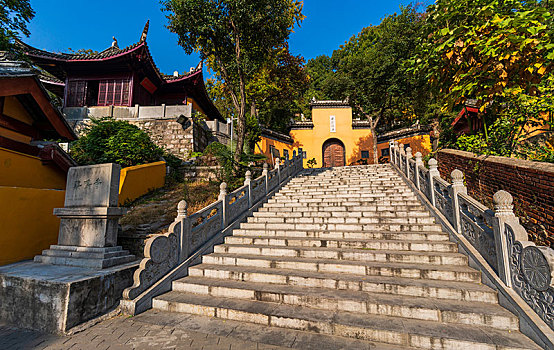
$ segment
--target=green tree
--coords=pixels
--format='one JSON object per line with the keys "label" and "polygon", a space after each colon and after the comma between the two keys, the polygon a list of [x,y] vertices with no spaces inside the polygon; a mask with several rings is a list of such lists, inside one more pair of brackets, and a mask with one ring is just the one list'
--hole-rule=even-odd
{"label": "green tree", "polygon": [[16,48],[14,41],[20,38],[20,35],[30,36],[30,33],[26,26],[34,16],[35,14],[31,7],[29,0],[0,0],[0,51],[14,51]]}
{"label": "green tree", "polygon": [[223,87],[233,106],[233,111],[237,119],[237,147],[234,157],[237,163],[240,159],[246,134],[247,94],[247,86],[253,77],[268,61],[273,48],[282,46],[287,40],[294,26],[302,20],[302,2],[298,0],[165,0],[162,2],[164,11],[168,12],[169,30],[177,34],[179,43],[187,53],[198,52],[223,83]]}
{"label": "green tree", "polygon": [[71,144],[71,155],[79,165],[85,165],[107,163],[116,163],[126,167],[159,161],[164,155],[164,150],[154,144],[147,133],[136,126],[124,121],[107,118],[100,119],[92,119],[91,124],[87,126],[82,137]]}
{"label": "green tree", "polygon": [[480,133],[460,138],[456,143],[460,148],[483,153],[511,156],[516,150],[517,146],[528,127],[535,126],[548,113],[552,113],[552,98],[554,50],[554,25],[548,2],[513,0],[439,0],[429,7],[425,27],[426,32],[416,60],[417,72],[426,76],[436,96],[440,97],[444,111],[450,111],[471,98],[477,100],[484,126]]}
{"label": "green tree", "polygon": [[363,29],[361,33],[353,37],[344,45],[333,53],[332,60],[336,61],[336,71],[332,76],[325,79],[323,90],[335,98],[348,99],[357,113],[369,121],[374,143],[373,147],[374,163],[378,163],[377,142],[377,126],[384,124],[389,128],[414,121],[418,115],[426,113],[426,103],[429,99],[426,95],[425,81],[419,77],[409,74],[410,67],[409,63],[422,33],[423,24],[422,16],[411,6],[401,8],[401,13],[388,16],[377,26],[371,26]]}

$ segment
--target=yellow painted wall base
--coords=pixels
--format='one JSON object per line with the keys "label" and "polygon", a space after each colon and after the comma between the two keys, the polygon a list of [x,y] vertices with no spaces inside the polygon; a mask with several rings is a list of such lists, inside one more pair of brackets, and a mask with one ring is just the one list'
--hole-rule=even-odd
{"label": "yellow painted wall base", "polygon": [[9,186],[30,188],[51,189],[65,189],[66,183],[66,174],[54,165],[43,165],[39,158],[20,153],[10,150],[4,148],[0,148],[0,186]]}
{"label": "yellow painted wall base", "polygon": [[51,245],[57,243],[60,220],[53,213],[53,209],[63,207],[65,191],[59,190],[13,187],[0,186],[0,211],[1,215],[0,238],[0,265],[3,265],[33,258]]}
{"label": "yellow painted wall base", "polygon": [[158,162],[147,164],[124,168],[121,170],[119,190],[119,204],[121,205],[129,201],[131,201],[145,194],[154,189],[163,187],[165,183],[166,169],[166,163],[162,161],[163,162]]}

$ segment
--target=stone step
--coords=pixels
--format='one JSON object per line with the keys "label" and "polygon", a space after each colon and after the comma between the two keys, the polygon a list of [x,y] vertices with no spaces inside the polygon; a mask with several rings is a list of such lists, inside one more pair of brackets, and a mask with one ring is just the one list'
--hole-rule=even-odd
{"label": "stone step", "polygon": [[399,317],[448,323],[471,324],[506,330],[518,331],[519,327],[519,321],[517,317],[496,304],[484,303],[472,303],[449,300],[438,300],[426,298],[402,296],[395,295],[323,288],[315,288],[285,285],[270,285],[263,283],[232,281],[221,279],[187,277],[173,282],[173,291],[228,298],[232,298],[270,302],[334,311],[342,311]]}
{"label": "stone step", "polygon": [[257,223],[247,222],[240,225],[240,229],[256,229],[261,231],[268,230],[303,230],[336,231],[347,231],[351,232],[356,231],[380,231],[403,232],[442,232],[442,227],[437,224],[334,224],[330,223],[320,224],[292,223]]}
{"label": "stone step", "polygon": [[[374,342],[369,342],[357,339],[331,336],[318,333],[271,327],[265,325],[213,318],[205,316],[170,312],[155,309],[151,309],[137,317],[141,320],[146,319],[149,324],[162,325],[170,325],[186,332],[192,329],[196,332],[202,333],[209,337],[220,338],[220,343],[214,347],[201,347],[193,348],[198,350],[223,349],[242,350],[288,350],[292,349],[311,350],[354,350],[405,350],[407,347]],[[240,348],[244,344],[235,344],[235,340],[259,343],[257,347]],[[156,335],[150,335],[155,339]]]}
{"label": "stone step", "polygon": [[343,217],[338,217],[334,216],[328,217],[284,217],[280,216],[270,217],[264,217],[252,216],[247,219],[247,223],[274,223],[297,224],[400,224],[404,225],[419,224],[435,224],[435,218],[429,215],[428,217],[389,217],[373,216],[357,217],[353,216]]}
{"label": "stone step", "polygon": [[332,202],[330,205],[325,205],[318,203],[311,203],[307,205],[299,203],[295,203],[287,205],[276,203],[265,203],[259,210],[259,212],[265,212],[269,211],[276,212],[360,212],[369,213],[366,215],[376,214],[376,212],[398,212],[402,213],[409,212],[420,212],[424,211],[428,213],[425,207],[420,204],[418,205],[382,205],[368,204],[356,206],[339,206]]}
{"label": "stone step", "polygon": [[421,279],[416,279],[396,277],[359,275],[339,273],[321,272],[274,268],[270,269],[253,267],[201,264],[189,268],[189,276],[248,282],[297,286],[316,288],[324,288],[381,293],[403,296],[409,296],[486,303],[498,303],[497,292],[479,283]]}
{"label": "stone step", "polygon": [[262,231],[258,229],[239,228],[233,231],[233,235],[263,237],[274,237],[305,238],[328,239],[359,239],[392,240],[396,240],[417,241],[421,240],[434,241],[449,241],[449,235],[443,232],[404,232],[374,231],[339,231],[317,230],[271,230],[267,229]]}
{"label": "stone step", "polygon": [[382,276],[429,279],[450,281],[477,282],[481,282],[481,273],[464,265],[454,265],[448,266],[433,264],[418,264],[383,262],[353,261],[348,260],[314,259],[294,257],[278,257],[254,255],[240,255],[224,253],[213,253],[208,255],[203,256],[203,263],[215,265],[229,265],[234,266],[288,269],[317,272],[325,272],[375,276]]}
{"label": "stone step", "polygon": [[240,245],[222,244],[214,247],[214,253],[244,255],[259,255],[267,258],[290,257],[295,257],[311,259],[321,259],[342,260],[362,262],[384,262],[401,263],[420,264],[462,266],[467,265],[468,261],[468,257],[460,253],[444,252],[434,252],[387,250],[359,249],[346,249],[326,247],[297,247],[285,246],[277,247],[269,245]]}
{"label": "stone step", "polygon": [[95,269],[102,269],[114,266],[131,262],[137,258],[133,255],[126,255],[103,259],[93,258],[75,258],[62,256],[46,255],[40,255],[34,257],[34,261],[39,263],[57,265],[71,266]]}
{"label": "stone step", "polygon": [[431,349],[478,348],[485,349],[487,344],[492,350],[499,346],[507,348],[538,349],[536,345],[520,333],[500,330],[488,327],[476,327],[472,325],[451,324],[378,315],[367,316],[366,314],[320,310],[267,302],[238,300],[234,299],[174,292],[169,292],[153,300],[153,308],[161,310],[209,316],[222,319],[234,320],[290,329],[303,330],[325,334],[381,342],[401,346],[408,346]]}
{"label": "stone step", "polygon": [[351,211],[329,211],[325,212],[311,211],[301,212],[303,211],[283,211],[279,210],[271,211],[260,211],[252,213],[254,217],[263,218],[272,218],[279,217],[290,218],[297,217],[295,218],[308,217],[314,218],[325,217],[342,217],[340,218],[351,217],[357,218],[362,217],[372,217],[395,218],[416,218],[414,217],[427,218],[432,217],[430,213],[426,211]]}
{"label": "stone step", "polygon": [[358,198],[346,199],[335,199],[326,201],[315,199],[302,201],[294,200],[278,200],[274,198],[270,198],[267,203],[273,204],[277,204],[283,207],[299,205],[302,206],[319,206],[352,207],[359,207],[367,205],[386,206],[423,206],[418,200],[403,200],[387,199],[387,198],[376,200],[361,200]]}
{"label": "stone step", "polygon": [[457,252],[458,248],[457,244],[447,241],[428,241],[422,240],[418,241],[396,240],[351,239],[319,239],[292,237],[279,237],[272,236],[266,237],[233,235],[225,238],[225,244],[244,245],[257,245],[277,247],[285,246],[288,247],[310,247],[356,249],[390,250],[399,251],[430,252]]}
{"label": "stone step", "polygon": [[329,196],[325,198],[321,196],[313,198],[300,198],[293,196],[289,198],[284,198],[274,197],[267,201],[272,204],[276,202],[283,203],[329,203],[333,202],[338,203],[349,203],[353,202],[370,203],[393,202],[397,202],[400,204],[420,204],[414,194],[410,194],[409,196],[355,196]]}
{"label": "stone step", "polygon": [[103,252],[77,251],[53,249],[42,250],[42,256],[47,256],[63,258],[71,258],[94,259],[108,259],[131,255],[128,250],[119,250]]}

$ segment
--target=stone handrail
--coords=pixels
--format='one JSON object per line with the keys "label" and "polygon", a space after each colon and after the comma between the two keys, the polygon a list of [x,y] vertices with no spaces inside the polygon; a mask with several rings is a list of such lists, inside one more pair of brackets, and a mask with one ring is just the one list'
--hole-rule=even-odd
{"label": "stone handrail", "polygon": [[244,185],[231,193],[227,193],[227,183],[221,183],[218,201],[191,215],[187,214],[187,205],[186,201],[181,201],[178,206],[176,219],[170,226],[167,233],[156,235],[147,240],[144,251],[145,258],[141,261],[139,267],[134,274],[134,284],[123,291],[122,310],[129,314],[136,314],[146,310],[150,307],[152,298],[170,289],[172,280],[185,276],[191,263],[198,261],[201,255],[209,251],[218,240],[229,234],[246,216],[263,203],[291,178],[297,175],[303,168],[302,149],[298,155],[294,151],[292,159],[282,161],[277,157],[275,169],[270,171],[265,163],[262,175],[256,179],[252,179],[251,172],[247,171]]}
{"label": "stone handrail", "polygon": [[463,173],[456,169],[451,174],[452,180],[451,184],[440,177],[437,160],[429,159],[429,170],[424,166],[421,153],[417,152],[413,162],[410,147],[404,150],[396,141],[391,147],[391,163],[419,190],[425,195],[433,207],[437,209],[448,221],[457,233],[465,237],[487,262],[505,286],[515,291],[538,315],[550,328],[554,330],[554,250],[548,247],[538,247],[528,240],[527,232],[513,212],[513,198],[507,191],[499,191],[493,196],[494,210],[491,210],[467,194]]}

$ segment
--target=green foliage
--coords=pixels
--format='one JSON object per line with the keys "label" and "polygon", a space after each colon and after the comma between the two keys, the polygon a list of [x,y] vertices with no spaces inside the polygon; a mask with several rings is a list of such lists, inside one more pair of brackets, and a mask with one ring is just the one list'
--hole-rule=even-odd
{"label": "green foliage", "polygon": [[0,51],[15,51],[16,47],[14,43],[15,40],[20,38],[20,35],[29,36],[30,33],[26,26],[30,21],[34,17],[35,13],[31,7],[29,0],[0,0]]}
{"label": "green foliage", "polygon": [[222,83],[221,90],[231,103],[233,113],[237,120],[237,133],[238,146],[234,155],[236,163],[240,162],[246,131],[246,115],[249,102],[247,96],[247,86],[262,69],[271,58],[271,53],[275,48],[282,47],[288,39],[294,25],[302,20],[302,2],[298,0],[162,0],[163,10],[168,13],[170,31],[178,34],[178,42],[187,53],[198,52]]}
{"label": "green foliage", "polygon": [[[100,119],[92,119],[91,124],[87,126],[83,136],[76,141],[71,146],[71,155],[79,165],[85,165],[107,163],[116,163],[125,167],[160,161],[165,152],[153,143],[147,133],[132,125],[125,121],[117,120],[110,118],[102,118]],[[171,162],[175,159],[166,154],[166,158]]]}
{"label": "green foliage", "polygon": [[307,164],[308,168],[312,168],[317,165],[317,160],[314,158],[313,158],[309,160],[308,159]]}
{"label": "green foliage", "polygon": [[258,154],[250,154],[242,153],[239,162],[235,164],[234,158],[229,147],[218,142],[214,142],[207,146],[203,153],[206,156],[216,157],[221,168],[221,170],[218,176],[218,180],[226,182],[229,188],[236,188],[240,186],[244,180],[244,175],[246,171],[251,169],[251,165],[265,160],[265,156]]}

